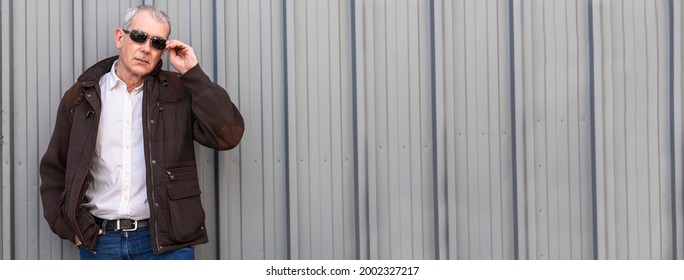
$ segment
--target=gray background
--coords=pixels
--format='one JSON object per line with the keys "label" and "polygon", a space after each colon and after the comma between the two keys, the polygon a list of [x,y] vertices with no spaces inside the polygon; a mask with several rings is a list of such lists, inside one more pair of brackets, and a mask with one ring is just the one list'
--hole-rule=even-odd
{"label": "gray background", "polygon": [[112,36],[128,8],[144,2],[164,8],[172,19],[172,36],[194,46],[203,68],[213,80],[226,88],[246,119],[246,134],[238,149],[221,153],[197,146],[204,205],[207,210],[211,243],[197,247],[197,257],[204,259],[684,259],[682,93],[683,3],[677,0],[477,0],[322,0],[128,1],[0,0],[0,71],[2,147],[0,218],[2,259],[77,259],[74,245],[58,239],[45,224],[40,203],[38,165],[51,134],[60,97],[83,70],[99,60],[118,53]]}

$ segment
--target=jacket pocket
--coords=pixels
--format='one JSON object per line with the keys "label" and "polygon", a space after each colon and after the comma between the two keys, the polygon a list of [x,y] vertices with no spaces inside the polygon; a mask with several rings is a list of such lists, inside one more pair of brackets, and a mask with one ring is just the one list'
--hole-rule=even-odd
{"label": "jacket pocket", "polygon": [[[161,99],[156,102],[156,110],[158,110],[159,125],[162,130],[166,150],[173,150],[182,149],[185,147],[179,147],[177,142],[186,139],[192,140],[191,122],[192,116],[192,112],[190,100],[187,96],[181,95],[183,96],[167,96],[165,100]],[[173,158],[170,162],[174,162]]]}
{"label": "jacket pocket", "polygon": [[76,218],[78,226],[83,237],[82,243],[88,248],[94,249],[97,245],[97,239],[98,241],[100,227],[96,223],[94,218],[89,212],[89,211],[83,208],[80,208]]}
{"label": "jacket pocket", "polygon": [[67,213],[67,197],[68,197],[70,192],[69,191],[65,189],[66,190],[63,190],[60,196],[60,205],[62,213],[62,215],[66,215]]}
{"label": "jacket pocket", "polygon": [[169,201],[169,226],[171,234],[176,242],[189,242],[201,236],[204,232],[204,227],[205,213],[201,203],[200,190],[195,167],[182,167],[182,168],[167,169],[167,174],[169,181],[167,188],[167,192]]}

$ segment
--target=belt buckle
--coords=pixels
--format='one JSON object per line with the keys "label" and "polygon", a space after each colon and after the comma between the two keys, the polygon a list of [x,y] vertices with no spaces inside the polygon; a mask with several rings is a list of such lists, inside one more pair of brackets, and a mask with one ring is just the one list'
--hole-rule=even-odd
{"label": "belt buckle", "polygon": [[133,225],[135,226],[131,229],[121,229],[120,222],[122,220],[117,220],[117,228],[118,228],[125,232],[132,231],[134,231],[138,229],[138,222],[137,220],[133,220]]}

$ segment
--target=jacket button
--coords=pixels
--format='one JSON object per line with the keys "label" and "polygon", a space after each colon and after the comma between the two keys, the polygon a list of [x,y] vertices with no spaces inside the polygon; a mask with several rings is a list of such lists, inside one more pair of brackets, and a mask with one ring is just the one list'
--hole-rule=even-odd
{"label": "jacket button", "polygon": [[91,94],[90,94],[85,95],[89,98],[93,95]]}
{"label": "jacket button", "polygon": [[152,164],[156,164],[157,163],[156,160],[152,160],[151,162]]}
{"label": "jacket button", "polygon": [[153,124],[156,122],[154,120],[150,120],[150,123]]}

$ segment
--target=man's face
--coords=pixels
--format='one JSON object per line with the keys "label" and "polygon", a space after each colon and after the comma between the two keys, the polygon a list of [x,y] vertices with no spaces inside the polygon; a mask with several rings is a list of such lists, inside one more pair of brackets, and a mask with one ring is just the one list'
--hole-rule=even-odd
{"label": "man's face", "polygon": [[130,33],[126,33],[121,29],[117,29],[115,33],[116,46],[119,50],[119,63],[117,66],[117,75],[122,78],[127,77],[141,77],[151,72],[156,65],[164,51],[151,46],[151,38],[156,37],[167,38],[169,31],[168,25],[155,19],[148,11],[141,11],[134,16],[127,31],[139,30],[147,34],[147,40],[143,43],[134,42],[130,37]]}

